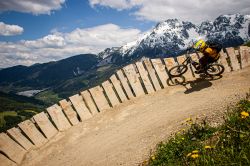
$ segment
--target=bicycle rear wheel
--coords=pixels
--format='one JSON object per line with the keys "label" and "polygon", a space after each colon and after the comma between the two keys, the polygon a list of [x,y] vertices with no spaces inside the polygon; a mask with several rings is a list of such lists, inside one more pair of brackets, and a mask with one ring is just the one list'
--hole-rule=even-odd
{"label": "bicycle rear wheel", "polygon": [[223,65],[219,64],[211,64],[207,66],[205,72],[207,75],[213,76],[217,76],[221,75],[224,71],[225,69]]}
{"label": "bicycle rear wheel", "polygon": [[174,77],[178,77],[182,75],[187,71],[188,67],[186,65],[180,64],[182,65],[179,65],[172,67],[169,71],[170,76]]}

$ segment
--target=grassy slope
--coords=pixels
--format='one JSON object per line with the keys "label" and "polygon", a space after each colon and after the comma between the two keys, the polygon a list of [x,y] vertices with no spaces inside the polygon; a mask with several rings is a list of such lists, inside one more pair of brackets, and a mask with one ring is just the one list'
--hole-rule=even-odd
{"label": "grassy slope", "polygon": [[250,110],[250,100],[241,100],[236,107],[228,111],[228,112],[225,116],[225,120],[224,124],[218,127],[214,128],[208,125],[204,119],[201,123],[197,123],[195,120],[189,119],[185,122],[191,126],[187,131],[183,131],[180,133],[175,134],[175,136],[168,141],[160,143],[157,148],[155,154],[150,157],[150,159],[145,161],[142,165],[250,165],[250,116],[249,118]]}
{"label": "grassy slope", "polygon": [[3,131],[14,126],[20,122],[26,119],[31,117],[35,114],[41,111],[45,108],[58,102],[59,101],[77,93],[83,90],[88,89],[97,85],[99,85],[104,81],[108,79],[118,68],[118,66],[113,66],[110,65],[106,66],[100,67],[95,70],[90,71],[81,76],[75,78],[69,79],[65,81],[60,84],[55,85],[55,87],[51,88],[36,95],[35,98],[30,98],[17,95],[0,92],[0,131]]}
{"label": "grassy slope", "polygon": [[1,132],[10,128],[14,126],[18,123],[26,119],[31,117],[35,114],[42,111],[44,106],[42,102],[35,99],[17,95],[13,94],[8,94],[0,92],[0,132]]}
{"label": "grassy slope", "polygon": [[81,76],[75,78],[69,79],[65,81],[60,84],[55,85],[54,87],[47,90],[36,95],[35,98],[44,102],[48,105],[54,104],[55,103],[62,99],[68,98],[70,96],[78,93],[81,91],[88,89],[97,85],[99,85],[110,77],[119,67],[117,66],[107,65],[109,66],[103,66],[85,73]]}

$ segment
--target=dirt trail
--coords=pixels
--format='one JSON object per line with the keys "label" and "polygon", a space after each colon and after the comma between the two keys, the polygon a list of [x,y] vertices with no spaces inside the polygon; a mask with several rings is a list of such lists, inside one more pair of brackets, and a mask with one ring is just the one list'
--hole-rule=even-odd
{"label": "dirt trail", "polygon": [[156,144],[165,139],[173,132],[179,128],[182,121],[191,116],[207,114],[213,122],[217,122],[228,105],[232,104],[240,98],[245,96],[250,87],[250,67],[243,70],[226,74],[221,79],[212,81],[201,81],[188,90],[181,86],[170,87],[162,90],[150,95],[144,96],[122,104],[118,107],[100,114],[85,122],[73,127],[69,130],[58,135],[44,147],[38,150],[34,150],[28,153],[25,158],[22,165],[38,166],[85,165],[83,166],[92,165],[108,166],[119,165],[137,165],[149,156],[150,150],[154,148]]}

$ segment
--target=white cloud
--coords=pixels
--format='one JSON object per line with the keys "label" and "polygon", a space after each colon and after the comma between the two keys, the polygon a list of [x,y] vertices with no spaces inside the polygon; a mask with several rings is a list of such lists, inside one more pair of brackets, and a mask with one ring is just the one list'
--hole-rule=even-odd
{"label": "white cloud", "polygon": [[116,9],[120,11],[121,10],[128,9],[138,6],[142,5],[144,2],[144,0],[89,0],[89,4],[93,7],[98,6],[103,6],[112,8]]}
{"label": "white cloud", "polygon": [[9,25],[2,22],[0,22],[0,35],[5,36],[9,36],[18,35],[22,34],[24,30],[23,29],[23,28],[17,25]]}
{"label": "white cloud", "polygon": [[134,14],[138,19],[154,21],[162,21],[171,18],[177,18],[182,20],[186,20],[196,22],[200,22],[204,20],[211,20],[217,17],[222,14],[233,14],[235,13],[250,14],[250,5],[249,0],[242,0],[238,1],[232,0],[202,0],[204,1],[196,0],[184,0],[186,1],[180,0],[89,0],[90,6],[104,6],[112,8],[119,10],[129,9],[136,6],[136,10]]}
{"label": "white cloud", "polygon": [[61,33],[57,31],[42,38],[35,40],[23,40],[16,42],[0,42],[0,68],[17,65],[31,65],[35,63],[39,63],[62,59],[71,56],[84,53],[98,53],[108,47],[121,46],[128,42],[135,40],[141,33],[141,31],[137,29],[125,29],[113,24],[107,24],[103,25],[90,28],[82,29],[78,28],[73,31],[69,33]]}
{"label": "white cloud", "polygon": [[60,9],[63,3],[65,3],[65,0],[1,0],[0,3],[0,11],[15,11],[27,13],[38,14],[50,14],[51,11]]}
{"label": "white cloud", "polygon": [[127,1],[129,0],[89,0],[90,5],[93,7],[97,5],[105,6],[118,9],[119,10],[130,8],[133,6]]}

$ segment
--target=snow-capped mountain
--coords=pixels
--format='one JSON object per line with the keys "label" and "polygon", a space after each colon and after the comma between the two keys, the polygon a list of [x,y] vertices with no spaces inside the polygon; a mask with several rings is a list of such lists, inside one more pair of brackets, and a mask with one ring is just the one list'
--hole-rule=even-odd
{"label": "snow-capped mountain", "polygon": [[203,21],[200,25],[196,25],[190,22],[185,21],[181,21],[177,19],[169,19],[163,22],[159,23],[151,30],[147,32],[135,41],[128,43],[122,47],[107,49],[100,53],[99,52],[99,56],[106,60],[105,63],[117,63],[139,58],[144,56],[151,57],[162,57],[175,56],[180,54],[196,39],[202,38],[206,40],[215,40],[220,42],[224,47],[240,45],[246,41],[250,40],[250,15],[233,14],[231,15],[222,15],[217,18],[213,21]]}

